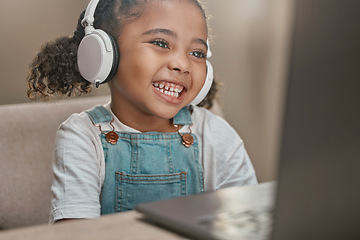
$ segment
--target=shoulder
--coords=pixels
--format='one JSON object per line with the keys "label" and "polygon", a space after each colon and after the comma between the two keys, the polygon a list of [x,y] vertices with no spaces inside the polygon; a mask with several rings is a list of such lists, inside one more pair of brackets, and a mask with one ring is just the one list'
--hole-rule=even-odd
{"label": "shoulder", "polygon": [[215,114],[209,110],[205,108],[201,107],[195,107],[193,108],[192,117],[194,125],[197,123],[206,123],[204,122],[210,123],[213,121],[214,121],[218,124],[226,124],[226,121],[221,117]]}
{"label": "shoulder", "polygon": [[204,170],[205,185],[207,190],[215,190],[221,188],[233,186],[239,186],[249,184],[253,184],[257,182],[255,172],[247,152],[243,141],[236,131],[226,120],[219,116],[218,116],[206,109],[196,107],[193,112],[193,126],[194,132],[199,138],[201,149],[201,159]]}
{"label": "shoulder", "polygon": [[92,109],[89,109],[79,113],[74,113],[66,120],[60,125],[60,129],[67,128],[72,128],[82,132],[86,134],[87,134],[93,131],[92,130],[96,129],[96,128],[90,119],[88,114],[87,112],[92,110],[94,108],[90,108]]}
{"label": "shoulder", "polygon": [[94,126],[87,113],[88,110],[82,112],[73,114],[59,126],[56,137],[57,143],[70,144],[75,141],[78,142],[94,145],[94,144],[98,145],[100,143],[99,134],[99,129],[95,126]]}
{"label": "shoulder", "polygon": [[210,135],[219,138],[216,140],[224,140],[229,139],[236,140],[234,139],[241,140],[235,129],[223,118],[213,113],[207,109],[200,107],[194,107],[193,115],[193,128],[202,135],[208,136]]}
{"label": "shoulder", "polygon": [[89,118],[87,113],[85,111],[80,113],[75,113],[73,114],[66,120],[61,124],[61,126],[65,126],[80,127],[84,125],[84,124],[87,125],[91,124],[91,122],[90,118]]}

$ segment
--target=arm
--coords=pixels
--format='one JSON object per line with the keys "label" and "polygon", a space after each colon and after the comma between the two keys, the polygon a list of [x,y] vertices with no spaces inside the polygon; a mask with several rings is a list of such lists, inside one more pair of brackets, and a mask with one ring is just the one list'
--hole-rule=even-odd
{"label": "arm", "polygon": [[[234,132],[232,138],[228,138],[228,140],[228,141],[224,140],[224,149],[220,152],[218,152],[218,159],[222,159],[217,163],[219,171],[217,175],[217,183],[216,189],[234,186],[253,184],[257,184],[257,180],[254,169],[247,152],[245,148],[243,140]],[[230,139],[234,139],[231,142]]]}
{"label": "arm", "polygon": [[99,199],[101,188],[100,169],[101,162],[99,156],[99,145],[96,141],[96,136],[93,135],[89,126],[79,115],[74,115],[59,127],[56,137],[56,141],[55,156],[53,166],[54,175],[52,187],[52,199],[51,222],[63,219],[82,218],[93,218],[100,215],[100,204]]}
{"label": "arm", "polygon": [[257,180],[254,169],[244,145],[243,141],[234,129],[223,119],[207,111],[198,109],[196,113],[196,117],[198,121],[193,125],[197,127],[197,132],[200,137],[202,144],[201,149],[202,147],[202,162],[205,172],[205,182],[206,190],[209,191],[215,190],[221,188],[251,184],[256,184]]}

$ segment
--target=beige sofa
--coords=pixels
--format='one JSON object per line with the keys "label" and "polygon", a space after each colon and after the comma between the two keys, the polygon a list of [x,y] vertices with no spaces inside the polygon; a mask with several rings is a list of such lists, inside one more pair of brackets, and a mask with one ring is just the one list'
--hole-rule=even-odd
{"label": "beige sofa", "polygon": [[[46,103],[41,102],[7,105],[0,106],[0,230],[47,223],[50,209],[51,195],[50,189],[52,180],[52,163],[54,148],[54,142],[55,134],[59,125],[73,113],[80,112],[98,104],[103,104],[111,100],[109,96],[91,97]],[[218,104],[215,104],[212,111],[221,116],[223,116],[222,112]]]}
{"label": "beige sofa", "polygon": [[50,188],[52,180],[52,172],[51,167],[54,149],[54,139],[58,126],[73,113],[82,111],[88,109],[97,104],[104,104],[111,99],[107,96],[101,97],[85,97],[76,99],[46,103],[41,102],[7,105],[0,106],[0,230],[44,223],[48,222],[50,206],[51,196]]}

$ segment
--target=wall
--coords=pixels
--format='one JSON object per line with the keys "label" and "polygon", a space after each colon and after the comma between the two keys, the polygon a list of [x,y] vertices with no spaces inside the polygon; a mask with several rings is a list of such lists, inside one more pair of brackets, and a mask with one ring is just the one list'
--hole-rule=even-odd
{"label": "wall", "polygon": [[212,47],[214,54],[212,61],[218,78],[224,83],[220,101],[226,118],[242,137],[255,167],[260,181],[273,180],[276,176],[276,163],[282,111],[282,104],[284,93],[284,88],[292,18],[293,0],[208,0],[208,6],[213,17],[212,22],[214,37],[214,42]]}
{"label": "wall", "polygon": [[[0,80],[1,84],[0,91],[0,104],[20,103],[29,101],[26,94],[27,89],[26,82],[26,78],[28,66],[37,52],[44,43],[49,40],[53,40],[63,35],[71,35],[75,29],[78,17],[81,11],[86,7],[88,0],[63,0],[59,1],[51,0],[0,0],[0,27],[1,31],[0,46]],[[94,96],[100,93],[93,93]]]}
{"label": "wall", "polygon": [[[220,103],[227,119],[243,138],[258,175],[260,181],[267,181],[275,178],[275,171],[282,102],[290,28],[291,24],[292,0],[208,0],[208,7],[212,15],[211,25],[214,36],[212,44],[213,56],[211,60],[214,66],[216,75],[224,85],[220,94]],[[2,29],[0,47],[0,104],[9,104],[29,101],[26,95],[26,80],[27,66],[42,44],[49,40],[64,35],[73,34],[79,13],[86,7],[88,0],[0,0],[0,29]],[[89,96],[108,94],[108,87],[104,86],[94,92]]]}

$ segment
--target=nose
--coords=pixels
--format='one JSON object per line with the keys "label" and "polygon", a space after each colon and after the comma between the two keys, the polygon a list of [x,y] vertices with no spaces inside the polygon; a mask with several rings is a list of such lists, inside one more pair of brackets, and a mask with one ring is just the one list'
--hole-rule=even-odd
{"label": "nose", "polygon": [[169,69],[173,71],[176,71],[180,73],[190,73],[191,69],[191,65],[189,59],[188,60],[189,55],[186,53],[174,53],[169,61],[168,66]]}

